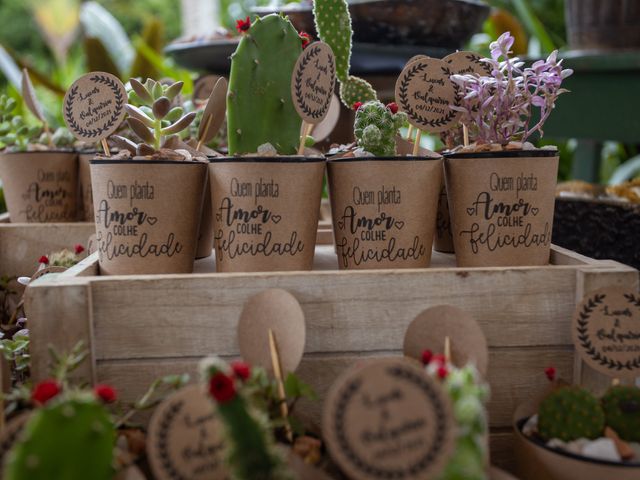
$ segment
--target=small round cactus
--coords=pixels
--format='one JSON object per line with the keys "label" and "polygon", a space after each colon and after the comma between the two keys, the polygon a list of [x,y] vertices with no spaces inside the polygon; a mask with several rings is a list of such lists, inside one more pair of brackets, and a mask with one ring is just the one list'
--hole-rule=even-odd
{"label": "small round cactus", "polygon": [[392,109],[378,101],[370,101],[357,108],[354,129],[354,133],[359,147],[368,152],[374,155],[382,157],[389,156],[394,156],[396,152],[395,138],[399,129],[406,122],[406,114],[400,112],[393,114]]}
{"label": "small round cactus", "polygon": [[546,439],[556,438],[565,441],[571,441],[581,438],[594,439],[599,437],[603,432],[605,425],[604,413],[597,399],[590,393],[584,389],[577,386],[566,386],[553,391],[542,401],[539,409],[538,430],[541,436]]}
{"label": "small round cactus", "polygon": [[633,386],[626,386],[618,385],[610,388],[601,400],[606,419],[606,424],[610,427],[625,441],[640,442],[640,388]]}

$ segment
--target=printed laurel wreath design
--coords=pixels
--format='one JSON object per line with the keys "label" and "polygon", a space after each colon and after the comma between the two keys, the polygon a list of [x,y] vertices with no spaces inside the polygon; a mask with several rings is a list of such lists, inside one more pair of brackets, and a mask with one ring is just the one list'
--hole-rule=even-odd
{"label": "printed laurel wreath design", "polygon": [[405,368],[392,366],[387,369],[388,374],[393,377],[403,379],[418,386],[430,400],[435,410],[435,416],[437,420],[436,435],[432,443],[432,448],[414,464],[402,469],[385,469],[377,468],[368,464],[353,450],[349,441],[346,436],[345,425],[345,416],[348,403],[361,387],[363,380],[355,379],[345,387],[337,401],[337,409],[333,424],[341,450],[358,469],[364,472],[370,477],[384,479],[405,477],[407,471],[415,472],[425,470],[433,461],[442,448],[445,437],[445,428],[447,424],[447,420],[442,403],[431,385],[413,372]]}
{"label": "printed laurel wreath design", "polygon": [[111,89],[115,96],[115,112],[110,118],[106,124],[101,127],[93,129],[86,129],[77,124],[72,114],[72,106],[78,91],[78,85],[73,86],[70,90],[65,106],[65,110],[64,114],[69,128],[85,138],[98,138],[104,133],[110,130],[118,119],[124,106],[124,100],[121,91],[116,82],[112,79],[103,75],[94,75],[90,80],[107,86]]}
{"label": "printed laurel wreath design", "polygon": [[[294,90],[297,102],[304,114],[314,119],[321,118],[325,113],[329,107],[333,95],[328,95],[326,100],[322,106],[316,109],[311,109],[304,100],[302,92],[302,80],[304,69],[313,57],[318,56],[321,51],[320,46],[311,46],[309,51],[304,56],[295,76],[295,85]],[[329,68],[332,73],[331,81],[331,85],[333,85],[335,81],[335,73],[334,60],[333,56],[328,55]]]}
{"label": "printed laurel wreath design", "polygon": [[[603,302],[606,296],[605,294],[595,294],[583,307],[582,311],[579,313],[579,317],[577,331],[579,333],[578,338],[587,355],[596,362],[610,369],[619,371],[624,369],[631,370],[640,368],[640,356],[632,360],[629,360],[625,363],[611,359],[605,355],[597,351],[593,345],[588,330],[588,321],[595,308]],[[624,294],[625,298],[635,305],[640,306],[640,299],[636,299],[633,295]]]}
{"label": "printed laurel wreath design", "polygon": [[[438,128],[447,125],[454,119],[458,112],[450,109],[448,113],[443,117],[436,119],[428,119],[416,112],[411,106],[409,102],[408,89],[410,80],[425,69],[429,65],[419,62],[414,65],[402,79],[399,89],[399,94],[400,104],[404,112],[408,114],[410,118],[416,121],[425,127],[429,126],[434,128]],[[455,95],[456,103],[459,101],[460,95],[458,84],[453,84]],[[449,78],[452,74],[448,67],[444,66],[442,68],[444,74]]]}
{"label": "printed laurel wreath design", "polygon": [[170,406],[164,417],[160,423],[158,435],[158,446],[162,464],[166,471],[165,473],[173,480],[188,480],[179,473],[170,455],[168,441],[168,432],[173,420],[178,414],[184,404],[182,400]]}

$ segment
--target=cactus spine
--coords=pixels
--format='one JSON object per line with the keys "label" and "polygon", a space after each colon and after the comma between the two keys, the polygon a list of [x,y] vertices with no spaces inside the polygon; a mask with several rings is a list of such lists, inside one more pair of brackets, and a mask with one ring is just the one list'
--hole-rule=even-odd
{"label": "cactus spine", "polygon": [[35,411],[25,427],[22,439],[11,449],[3,475],[6,480],[29,480],[74,479],[111,480],[114,474],[112,463],[115,443],[115,430],[107,412],[94,398],[80,396],[63,401],[52,401],[51,404]]}
{"label": "cactus spine", "polygon": [[538,430],[541,436],[546,439],[557,438],[567,442],[581,438],[594,439],[599,437],[603,432],[605,424],[605,419],[603,411],[597,399],[590,393],[584,389],[576,386],[566,386],[553,391],[543,399],[539,407]]}
{"label": "cactus spine", "polygon": [[396,156],[396,143],[395,138],[399,129],[406,121],[406,114],[401,112],[393,113],[390,108],[377,101],[370,101],[359,107],[356,113],[354,128],[354,132],[358,146],[367,152],[379,157]]}
{"label": "cactus spine", "polygon": [[349,75],[350,62],[352,45],[352,34],[351,19],[348,8],[347,0],[315,0],[313,6],[316,29],[322,41],[330,45],[336,57],[336,75],[340,83],[340,95],[343,103],[350,109],[355,102],[363,102],[377,100],[376,92],[370,84],[361,78]]}
{"label": "cactus spine", "polygon": [[257,152],[259,146],[269,143],[281,154],[295,154],[300,136],[301,121],[295,109],[291,96],[291,76],[297,60],[302,51],[301,40],[298,33],[288,19],[275,13],[255,20],[241,40],[232,58],[227,101],[228,141],[229,153],[232,155]]}
{"label": "cactus spine", "polygon": [[606,419],[606,424],[610,427],[625,441],[640,442],[640,388],[633,386],[628,386],[618,385],[610,388],[601,400]]}

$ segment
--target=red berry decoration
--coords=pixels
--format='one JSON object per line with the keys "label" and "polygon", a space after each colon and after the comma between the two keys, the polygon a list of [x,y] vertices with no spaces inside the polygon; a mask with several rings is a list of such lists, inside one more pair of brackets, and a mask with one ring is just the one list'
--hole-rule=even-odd
{"label": "red berry decoration", "polygon": [[360,109],[361,106],[362,108],[363,103],[358,101],[359,102],[355,102],[352,107],[353,110],[356,111]]}
{"label": "red berry decoration", "polygon": [[114,387],[104,384],[99,384],[94,387],[94,392],[97,397],[105,403],[112,403],[116,401],[117,397],[117,393]]}
{"label": "red berry decoration", "polygon": [[212,376],[209,382],[209,393],[218,403],[223,404],[227,403],[235,398],[236,392],[233,379],[221,372],[219,372]]}
{"label": "red berry decoration", "polygon": [[307,32],[302,31],[298,33],[301,39],[303,49],[307,47],[311,42],[312,38]]}
{"label": "red berry decoration", "polygon": [[61,387],[59,383],[53,379],[48,379],[42,381],[35,386],[32,392],[31,396],[31,400],[35,403],[39,405],[44,405],[50,400],[56,396],[61,392]]}
{"label": "red berry decoration", "polygon": [[49,260],[47,256],[45,255],[44,255],[39,258],[39,263],[42,264],[48,265],[49,264]]}
{"label": "red berry decoration", "polygon": [[449,373],[447,367],[443,365],[441,365],[437,370],[437,374],[440,379],[445,379]]}
{"label": "red berry decoration", "polygon": [[424,365],[429,365],[433,358],[433,353],[432,351],[427,349],[422,352],[421,360]]}
{"label": "red berry decoration", "polygon": [[74,246],[74,250],[77,255],[78,255],[85,251],[85,249],[81,244],[77,244]]}
{"label": "red berry decoration", "polygon": [[549,381],[554,381],[556,377],[556,371],[555,367],[551,366],[544,370],[545,374]]}
{"label": "red berry decoration", "polygon": [[398,111],[399,109],[398,105],[394,102],[391,102],[385,106],[390,110],[391,113],[395,115]]}
{"label": "red berry decoration", "polygon": [[236,30],[241,34],[247,31],[251,26],[251,21],[249,16],[247,16],[245,20],[240,19],[236,20]]}
{"label": "red berry decoration", "polygon": [[241,379],[239,380],[245,381],[249,379],[251,372],[250,366],[246,363],[241,361],[236,361],[231,363],[231,367],[236,378]]}

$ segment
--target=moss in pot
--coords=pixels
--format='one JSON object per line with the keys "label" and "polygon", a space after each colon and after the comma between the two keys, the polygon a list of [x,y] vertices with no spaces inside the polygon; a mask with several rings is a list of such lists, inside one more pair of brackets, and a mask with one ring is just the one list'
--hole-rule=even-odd
{"label": "moss in pot", "polygon": [[77,167],[78,163],[77,156],[72,149],[74,139],[65,128],[59,128],[51,133],[26,72],[23,72],[23,97],[26,105],[41,125],[37,127],[26,122],[23,116],[17,113],[18,106],[15,100],[5,95],[0,96],[0,177],[3,182],[7,206],[12,222],[40,223],[76,221],[77,215]]}
{"label": "moss in pot", "polygon": [[91,161],[91,170],[98,250],[101,272],[108,274],[192,273],[206,177],[206,156],[180,141],[179,133],[189,127],[196,113],[185,113],[181,107],[172,105],[172,101],[182,90],[182,82],[165,85],[150,79],[144,84],[132,79],[131,86],[144,104],[141,108],[130,104],[126,105],[128,126],[142,142],[137,144],[130,139],[118,136],[111,137],[122,151],[118,156],[95,159]]}
{"label": "moss in pot", "polygon": [[[543,134],[542,128],[554,107],[558,96],[566,91],[561,86],[563,79],[571,75],[573,71],[563,69],[556,52],[526,68],[518,58],[509,58],[514,39],[508,32],[491,45],[491,59],[483,59],[493,67],[491,76],[469,75],[452,75],[450,79],[461,87],[464,97],[451,108],[462,113],[461,123],[467,128],[473,144],[457,148],[445,155],[445,174],[457,264],[463,267],[545,265],[549,262],[555,191],[559,156],[555,147],[537,149],[528,141],[534,133]],[[540,120],[532,126],[532,115],[537,108],[540,112]]]}

